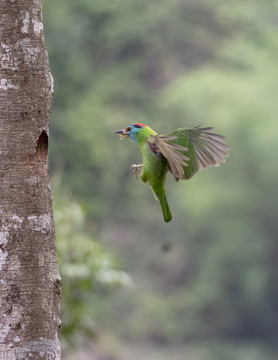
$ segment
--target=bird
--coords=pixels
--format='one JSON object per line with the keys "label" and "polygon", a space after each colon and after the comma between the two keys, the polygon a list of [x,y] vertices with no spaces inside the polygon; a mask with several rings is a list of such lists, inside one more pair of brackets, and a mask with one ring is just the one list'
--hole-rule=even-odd
{"label": "bird", "polygon": [[200,170],[206,169],[210,166],[218,166],[225,161],[228,154],[229,147],[224,142],[226,137],[212,132],[213,127],[202,127],[199,125],[192,128],[179,128],[166,135],[158,134],[145,124],[139,123],[135,123],[114,133],[122,139],[131,138],[138,146],[141,152],[143,160],[143,164],[135,165],[131,165],[131,171],[138,179],[139,175],[144,183],[148,181],[155,197],[160,203],[165,223],[171,221],[172,216],[165,192],[165,180],[168,171],[172,174],[176,181],[190,179]]}

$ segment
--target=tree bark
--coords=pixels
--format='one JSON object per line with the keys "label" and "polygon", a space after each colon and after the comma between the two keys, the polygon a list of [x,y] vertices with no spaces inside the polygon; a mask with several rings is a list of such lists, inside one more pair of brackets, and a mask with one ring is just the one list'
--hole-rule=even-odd
{"label": "tree bark", "polygon": [[19,359],[60,359],[59,326],[60,278],[58,269],[48,165],[48,145],[50,112],[52,103],[53,85],[45,44],[40,0],[0,0],[0,155],[0,359],[10,360]]}

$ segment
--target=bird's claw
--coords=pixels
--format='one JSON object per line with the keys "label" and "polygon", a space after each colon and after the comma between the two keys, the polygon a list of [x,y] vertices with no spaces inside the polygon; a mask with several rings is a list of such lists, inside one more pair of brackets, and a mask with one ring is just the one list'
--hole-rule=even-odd
{"label": "bird's claw", "polygon": [[133,175],[135,175],[135,176],[137,180],[140,175],[141,177],[143,166],[143,164],[138,164],[140,165],[134,164],[132,166],[131,164],[130,170]]}

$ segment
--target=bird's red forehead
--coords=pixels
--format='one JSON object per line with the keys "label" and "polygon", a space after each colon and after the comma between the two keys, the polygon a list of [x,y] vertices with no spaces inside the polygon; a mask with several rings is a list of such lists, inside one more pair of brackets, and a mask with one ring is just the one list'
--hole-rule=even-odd
{"label": "bird's red forehead", "polygon": [[143,127],[147,127],[147,125],[140,123],[136,123],[133,125],[138,125]]}

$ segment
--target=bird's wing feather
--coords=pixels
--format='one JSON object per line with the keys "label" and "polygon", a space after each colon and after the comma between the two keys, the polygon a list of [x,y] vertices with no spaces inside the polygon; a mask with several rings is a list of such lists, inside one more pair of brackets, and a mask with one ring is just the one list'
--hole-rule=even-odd
{"label": "bird's wing feather", "polygon": [[183,170],[183,166],[187,166],[188,157],[183,154],[189,149],[185,147],[170,141],[173,141],[178,137],[174,136],[151,135],[148,141],[150,147],[155,154],[162,154],[166,159],[168,163],[170,170],[174,177],[178,179],[181,178],[184,172]]}
{"label": "bird's wing feather", "polygon": [[150,136],[149,143],[150,148],[157,154],[162,154],[168,162],[169,168],[175,179],[189,179],[197,172],[211,166],[219,166],[220,163],[225,162],[225,157],[227,156],[228,146],[224,144],[225,137],[221,135],[211,132],[212,127],[203,127],[197,126],[193,128],[184,128],[178,129],[167,135],[154,135]]}
{"label": "bird's wing feather", "polygon": [[183,129],[189,138],[189,142],[193,145],[196,152],[200,167],[200,171],[210,166],[219,166],[220,164],[225,162],[225,157],[227,157],[229,148],[224,142],[225,138],[224,136],[211,132],[212,127],[201,128],[199,125],[191,129]]}

